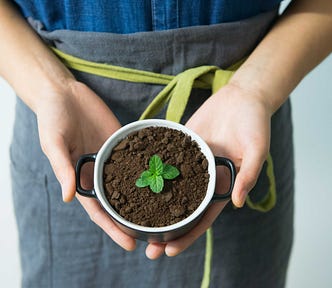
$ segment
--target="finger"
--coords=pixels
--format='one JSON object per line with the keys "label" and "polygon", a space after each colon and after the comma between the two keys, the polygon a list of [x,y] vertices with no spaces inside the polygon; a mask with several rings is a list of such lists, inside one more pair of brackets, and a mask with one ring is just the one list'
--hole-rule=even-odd
{"label": "finger", "polygon": [[160,256],[164,254],[165,250],[165,248],[166,244],[162,243],[149,243],[146,249],[146,253],[145,251],[147,257],[152,260],[158,259]]}
{"label": "finger", "polygon": [[120,246],[124,249],[128,251],[133,251],[136,247],[136,243],[135,239],[121,231],[120,229],[111,219],[101,207],[96,200],[89,198],[83,197],[77,194],[76,197],[87,212],[91,220],[96,224],[103,229],[103,231],[107,234]]}
{"label": "finger", "polygon": [[261,154],[252,152],[250,153],[246,153],[243,158],[239,172],[236,178],[232,195],[232,201],[235,206],[240,208],[244,205],[246,197],[255,185],[257,181],[258,176],[262,167],[265,157]]}
{"label": "finger", "polygon": [[71,156],[69,150],[67,146],[62,138],[57,139],[52,141],[48,140],[46,144],[44,140],[44,145],[42,145],[43,150],[49,160],[56,177],[61,185],[63,201],[67,202],[71,201],[74,197],[76,188],[75,187],[75,171],[72,162]]}
{"label": "finger", "polygon": [[207,210],[202,219],[193,229],[183,236],[175,240],[171,241],[166,244],[165,251],[166,255],[170,257],[176,256],[182,252],[195,242],[212,224],[215,219],[220,213],[225,206],[226,206],[227,202],[222,202],[220,203],[216,203],[210,206],[211,207]]}

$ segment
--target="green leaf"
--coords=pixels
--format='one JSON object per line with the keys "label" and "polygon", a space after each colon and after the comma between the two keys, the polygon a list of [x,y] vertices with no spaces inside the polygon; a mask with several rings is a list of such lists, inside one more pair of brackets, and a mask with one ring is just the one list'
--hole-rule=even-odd
{"label": "green leaf", "polygon": [[148,170],[146,171],[144,171],[136,181],[136,183],[135,183],[137,187],[141,187],[139,188],[145,187],[150,185],[151,179],[153,176],[153,174]]}
{"label": "green leaf", "polygon": [[149,179],[151,179],[150,185],[150,189],[155,193],[160,193],[162,190],[164,185],[164,181],[162,177],[163,176],[153,176]]}
{"label": "green leaf", "polygon": [[158,155],[154,155],[150,158],[149,163],[149,171],[153,174],[157,176],[162,175],[163,171],[163,165],[162,161]]}
{"label": "green leaf", "polygon": [[170,180],[176,178],[180,173],[180,172],[177,168],[173,166],[168,164],[164,164],[162,176],[165,180],[166,179]]}
{"label": "green leaf", "polygon": [[163,190],[164,184],[164,179],[168,179],[170,180],[176,178],[180,174],[179,170],[175,167],[171,165],[167,164],[163,164],[162,161],[158,155],[153,155],[149,161],[149,170],[143,172],[140,176],[136,181],[136,186],[141,188],[142,187],[150,186],[150,189],[155,193],[159,193]]}

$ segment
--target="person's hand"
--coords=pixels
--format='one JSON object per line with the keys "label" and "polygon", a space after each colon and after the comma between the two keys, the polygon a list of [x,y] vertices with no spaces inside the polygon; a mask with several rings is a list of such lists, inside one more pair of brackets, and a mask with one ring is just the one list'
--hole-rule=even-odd
{"label": "person's hand", "polygon": [[[39,133],[42,149],[48,158],[57,178],[61,185],[63,199],[67,202],[72,200],[75,195],[75,174],[74,165],[81,154],[96,152],[110,135],[120,128],[120,124],[112,112],[96,94],[85,85],[75,81],[71,81],[70,85],[64,85],[60,92],[53,89],[46,91],[45,96],[38,104],[35,111],[37,116]],[[76,196],[92,220],[98,225],[118,244],[126,250],[134,250],[136,243],[134,239],[121,231],[104,211],[95,199],[83,197],[77,194]],[[84,187],[92,187],[92,181],[91,170],[84,169],[81,181]]]}
{"label": "person's hand", "polygon": [[[239,87],[231,84],[229,84],[213,95],[197,110],[189,120],[186,125],[202,137],[207,142],[215,156],[221,156],[226,157],[232,160],[237,168],[238,172],[235,183],[232,196],[232,201],[235,206],[240,207],[244,205],[245,199],[250,190],[254,187],[263,164],[267,157],[270,143],[270,124],[272,112],[268,105],[263,101],[261,95],[252,91],[246,91]],[[164,244],[156,243],[149,244],[146,250],[146,255],[152,259],[156,259],[165,252],[168,256],[176,256],[188,247],[209,228],[228,202],[219,202],[211,205],[198,224],[189,232],[185,235],[175,240]],[[223,193],[227,191],[229,183],[223,170],[218,167],[217,172],[217,176],[216,193]]]}

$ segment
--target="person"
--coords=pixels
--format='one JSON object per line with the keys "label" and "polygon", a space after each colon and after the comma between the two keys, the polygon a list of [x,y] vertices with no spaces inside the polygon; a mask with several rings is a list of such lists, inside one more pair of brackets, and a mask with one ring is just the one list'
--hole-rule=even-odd
{"label": "person", "polygon": [[[293,234],[293,165],[291,116],[288,96],[305,75],[323,60],[332,51],[332,3],[327,0],[294,0],[281,17],[277,16],[279,1],[254,1],[250,4],[243,1],[196,1],[163,1],[66,1],[50,2],[1,0],[0,19],[0,75],[6,79],[18,95],[13,140],[11,152],[14,203],[18,225],[22,267],[22,287],[198,287],[201,281],[205,242],[201,236],[212,224],[215,232],[211,287],[284,287]],[[124,124],[136,120],[162,87],[158,85],[131,83],[97,76],[67,68],[48,46],[54,46],[67,53],[86,60],[166,74],[176,75],[189,68],[204,65],[216,65],[225,69],[243,58],[247,58],[228,83],[211,96],[206,91],[194,90],[182,121],[201,136],[210,146],[215,155],[225,156],[233,160],[238,170],[231,201],[237,209],[226,203],[212,204],[196,227],[180,238],[166,243],[144,243],[137,241],[120,230],[95,201],[75,194],[75,176],[74,165],[80,155],[97,151],[107,138]],[[278,202],[271,211],[264,213],[250,209],[245,203],[248,192],[253,199],[261,199],[269,184],[264,171],[269,150],[273,158]],[[222,172],[219,170],[216,191],[224,189]],[[81,178],[85,185],[92,185],[88,172]]]}

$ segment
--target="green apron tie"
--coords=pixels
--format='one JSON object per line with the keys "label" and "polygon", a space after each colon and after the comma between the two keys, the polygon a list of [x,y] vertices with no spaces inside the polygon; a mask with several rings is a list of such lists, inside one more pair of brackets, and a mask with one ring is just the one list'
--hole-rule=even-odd
{"label": "green apron tie", "polygon": [[191,68],[175,76],[169,83],[153,100],[140,117],[140,119],[152,118],[159,113],[164,106],[169,102],[167,111],[166,112],[166,119],[172,121],[179,123],[187,105],[191,92],[192,88],[196,86],[194,81],[200,81],[206,85],[202,85],[203,88],[212,89],[213,94],[220,86],[218,84],[230,79],[234,72],[227,70],[222,70],[215,66],[201,66],[199,67]]}
{"label": "green apron tie", "polygon": [[[225,70],[215,66],[201,66],[189,69],[175,76],[122,67],[106,64],[92,62],[81,59],[65,53],[55,48],[51,48],[56,55],[61,59],[66,66],[72,69],[108,78],[137,83],[165,85],[165,87],[153,100],[142,114],[140,119],[152,118],[160,112],[164,106],[168,105],[166,113],[166,119],[176,122],[180,122],[193,88],[210,89],[213,94],[222,87],[227,84],[229,80],[243,61],[239,62]],[[253,209],[262,212],[266,212],[270,210],[275,206],[276,200],[276,187],[271,154],[269,153],[267,160],[267,176],[269,180],[269,188],[265,197],[261,201],[254,203],[247,195],[246,204]],[[206,249],[203,279],[201,285],[202,288],[209,287],[212,263],[213,245],[213,235],[211,226],[206,233]]]}

